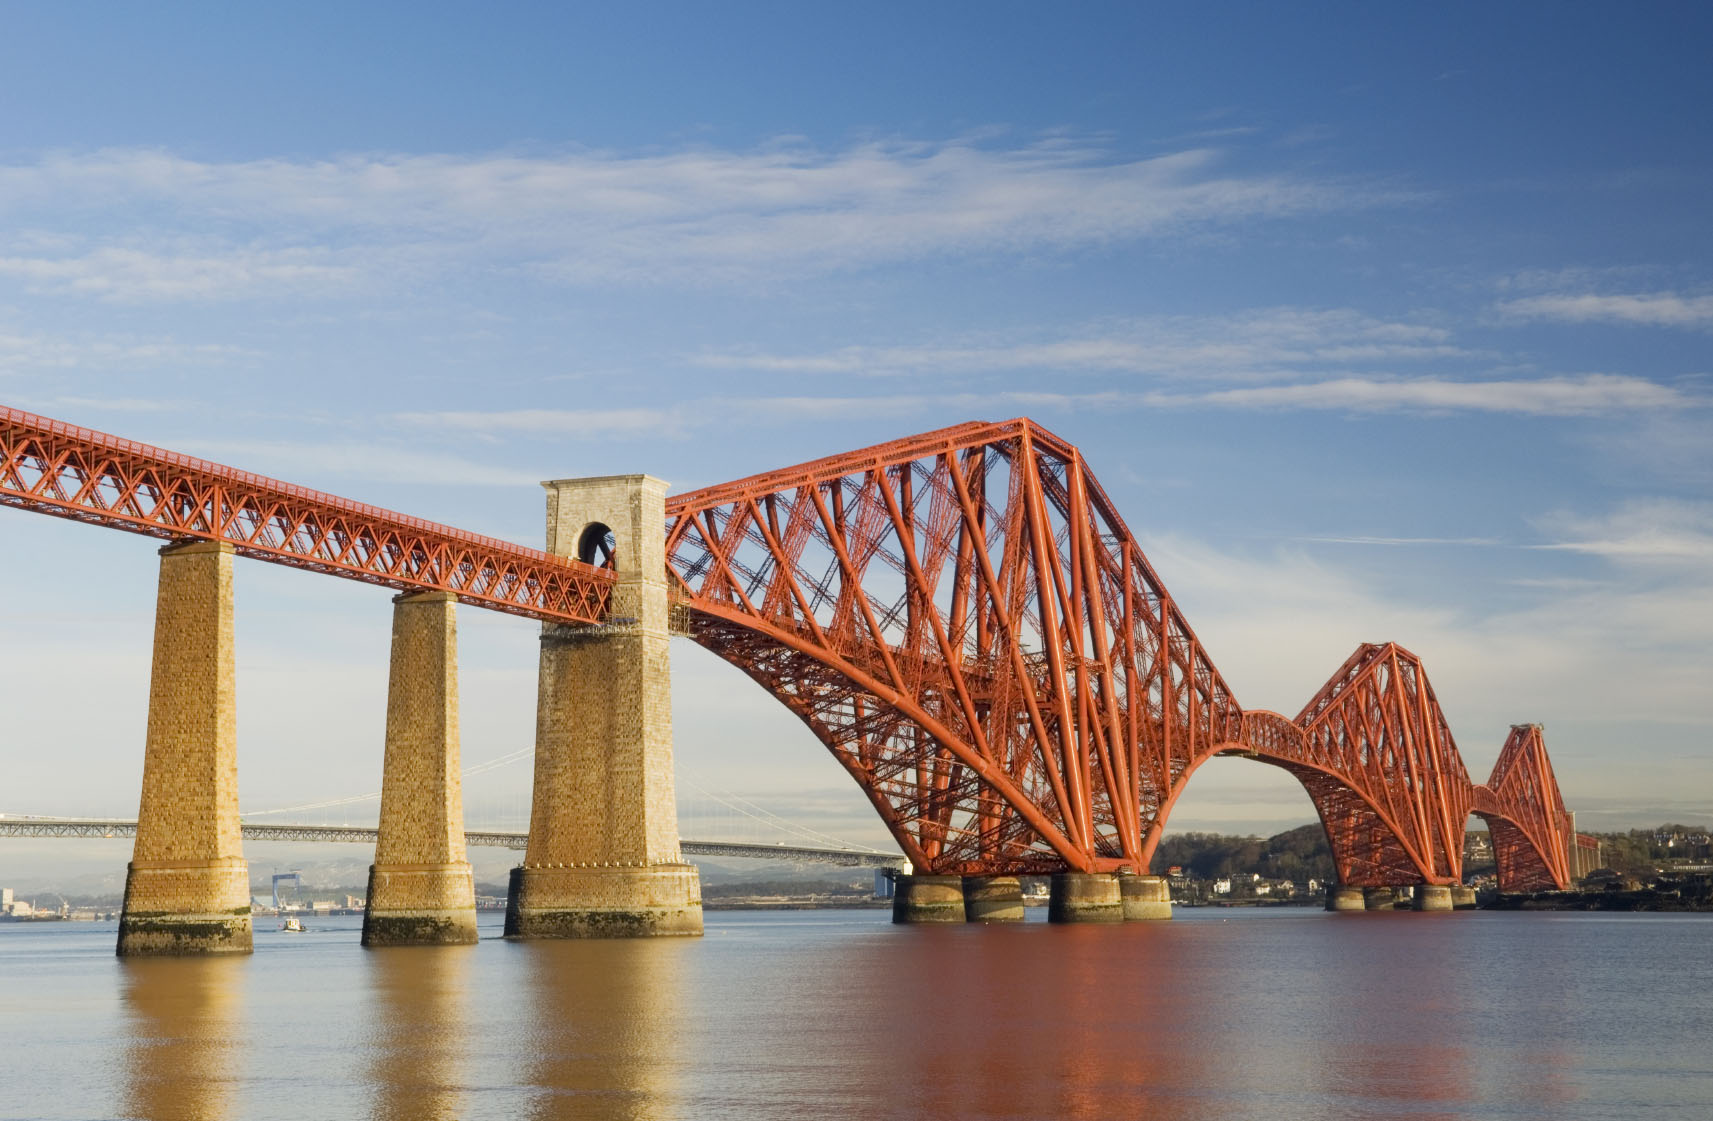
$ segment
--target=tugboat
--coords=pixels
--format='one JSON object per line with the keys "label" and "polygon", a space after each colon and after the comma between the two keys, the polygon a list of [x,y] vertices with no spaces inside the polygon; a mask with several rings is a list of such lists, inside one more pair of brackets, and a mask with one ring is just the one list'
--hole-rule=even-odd
{"label": "tugboat", "polygon": [[280,928],[281,932],[304,933],[305,929],[298,917],[293,916],[285,919]]}

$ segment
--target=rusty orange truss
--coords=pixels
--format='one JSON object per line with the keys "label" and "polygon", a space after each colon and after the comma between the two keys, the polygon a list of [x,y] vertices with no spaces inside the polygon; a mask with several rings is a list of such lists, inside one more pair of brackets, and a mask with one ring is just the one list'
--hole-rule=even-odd
{"label": "rusty orange truss", "polygon": [[742,669],[796,713],[858,782],[918,870],[966,874],[1147,869],[1171,808],[1200,763],[1219,754],[1241,754],[1282,767],[1302,781],[1321,816],[1343,883],[1364,886],[1460,880],[1464,824],[1473,809],[1494,825],[1505,887],[1568,883],[1568,826],[1544,750],[1506,749],[1489,787],[1472,785],[1420,660],[1395,644],[1363,644],[1296,718],[1241,708],[1077,450],[1030,420],[967,424],[675,497],[668,504],[667,560],[693,639]]}
{"label": "rusty orange truss", "polygon": [[[1475,812],[1491,829],[1504,888],[1566,887],[1573,834],[1537,724],[1515,727],[1486,786],[1471,784],[1420,659],[1394,644],[1363,644],[1296,717],[1241,708],[1077,449],[1026,418],[994,424],[970,423],[674,497],[668,504],[667,571],[689,636],[744,671],[795,712],[855,779],[918,870],[945,873],[1147,870],[1170,811],[1199,765],[1217,755],[1243,755],[1284,768],[1304,784],[1323,822],[1343,883],[1360,886],[1460,880],[1463,824]],[[405,590],[448,590],[471,605],[557,623],[601,622],[614,578],[610,571],[11,409],[0,408],[0,504],[169,539],[227,540],[243,555]]]}
{"label": "rusty orange truss", "polygon": [[1584,839],[1576,836],[1546,752],[1542,728],[1537,723],[1513,726],[1486,786],[1475,787],[1472,809],[1488,823],[1500,881],[1511,891],[1549,890],[1567,885],[1571,848]]}
{"label": "rusty orange truss", "polygon": [[407,591],[446,590],[472,605],[548,621],[588,624],[603,617],[613,578],[611,573],[539,551],[400,514],[13,409],[0,407],[0,504],[172,540],[228,541],[242,555]]}

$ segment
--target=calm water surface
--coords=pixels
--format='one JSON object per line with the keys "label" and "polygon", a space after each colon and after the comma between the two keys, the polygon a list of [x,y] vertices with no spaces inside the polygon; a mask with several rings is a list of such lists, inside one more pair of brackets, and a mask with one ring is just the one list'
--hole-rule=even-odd
{"label": "calm water surface", "polygon": [[117,961],[112,923],[0,925],[0,1118],[822,1118],[1713,1118],[1713,916],[1450,914],[1181,910],[1171,923],[1099,927],[891,927],[883,912],[709,913],[704,940],[507,944],[484,916],[482,944],[468,948],[361,950],[358,919],[316,919],[309,934],[283,935],[259,918],[255,954],[247,959]]}

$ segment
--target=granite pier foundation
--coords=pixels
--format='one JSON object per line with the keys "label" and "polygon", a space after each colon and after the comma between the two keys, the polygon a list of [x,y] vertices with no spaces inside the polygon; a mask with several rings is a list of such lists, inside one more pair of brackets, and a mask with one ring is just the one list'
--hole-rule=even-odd
{"label": "granite pier foundation", "polygon": [[199,541],[161,549],[143,779],[133,856],[128,868],[117,946],[119,955],[250,953],[252,948],[251,900],[246,862],[243,858],[237,800],[232,545]]}
{"label": "granite pier foundation", "polygon": [[666,483],[644,475],[548,482],[548,552],[611,566],[617,576],[606,623],[590,626],[545,625],[541,639],[534,786],[530,832],[524,863],[513,875],[505,935],[515,939],[700,935],[703,924],[698,872],[680,856],[673,782],[667,586],[663,534]]}
{"label": "granite pier foundation", "polygon": [[461,793],[455,612],[456,596],[443,591],[398,595],[394,605],[382,797],[375,863],[371,866],[362,941],[365,946],[464,944],[477,941],[473,876],[466,857]]}
{"label": "granite pier foundation", "polygon": [[903,924],[928,923],[963,923],[967,917],[963,877],[949,875],[898,875],[895,880],[892,914],[892,922]]}
{"label": "granite pier foundation", "polygon": [[1013,876],[965,876],[962,880],[962,888],[965,918],[971,922],[993,923],[998,922],[1022,922],[1025,918],[1025,905],[1020,878]]}
{"label": "granite pier foundation", "polygon": [[1420,884],[1415,887],[1413,903],[1413,910],[1420,912],[1441,911],[1450,911],[1454,909],[1453,890],[1450,885],[1428,884]]}
{"label": "granite pier foundation", "polygon": [[1326,909],[1333,912],[1358,912],[1366,909],[1364,888],[1336,884],[1328,886]]}
{"label": "granite pier foundation", "polygon": [[1396,908],[1397,897],[1392,887],[1371,887],[1363,889],[1365,909],[1371,911],[1392,910]]}
{"label": "granite pier foundation", "polygon": [[1134,875],[1124,874],[1116,877],[1119,884],[1124,921],[1151,921],[1168,920],[1172,918],[1172,907],[1168,882],[1163,877],[1148,875]]}
{"label": "granite pier foundation", "polygon": [[1124,921],[1125,913],[1119,878],[1109,874],[1070,872],[1062,872],[1051,875],[1048,921],[1058,923],[1111,923]]}

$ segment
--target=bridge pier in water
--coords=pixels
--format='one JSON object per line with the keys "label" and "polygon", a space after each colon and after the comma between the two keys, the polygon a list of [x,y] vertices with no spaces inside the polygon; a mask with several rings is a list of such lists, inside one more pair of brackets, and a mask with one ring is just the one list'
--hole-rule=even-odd
{"label": "bridge pier in water", "polygon": [[1099,873],[1059,872],[1051,875],[1049,893],[1049,923],[1121,923],[1126,917],[1119,877]]}
{"label": "bridge pier in water", "polygon": [[128,868],[117,946],[119,955],[250,953],[252,949],[251,901],[247,865],[243,857],[237,800],[232,545],[220,542],[195,541],[161,548],[144,770],[133,856]]}
{"label": "bridge pier in water", "polygon": [[968,918],[964,878],[951,875],[902,874],[895,877],[892,916],[893,923],[962,923]]}
{"label": "bridge pier in water", "polygon": [[375,858],[370,873],[362,940],[364,946],[466,944],[477,941],[473,875],[466,857],[461,793],[455,611],[456,597],[447,591],[397,595],[394,603],[383,784]]}
{"label": "bridge pier in water", "polygon": [[661,526],[665,524],[665,482],[648,476],[631,475],[548,482],[548,552],[613,566],[617,577],[606,622],[593,626],[545,625],[541,639],[534,787],[529,840],[524,862],[512,875],[505,934],[518,939],[701,935],[703,926],[698,872],[680,854],[673,783],[666,564]]}
{"label": "bridge pier in water", "polygon": [[1363,888],[1363,892],[1365,904],[1365,909],[1371,911],[1392,910],[1396,908],[1397,896],[1394,888],[1388,886]]}
{"label": "bridge pier in water", "polygon": [[1328,886],[1326,910],[1334,912],[1357,912],[1366,910],[1365,892],[1363,888],[1342,884],[1334,884]]}
{"label": "bridge pier in water", "polygon": [[1453,890],[1450,885],[1432,884],[1423,884],[1415,885],[1413,904],[1413,910],[1420,912],[1450,911],[1454,909],[1453,900]]}
{"label": "bridge pier in water", "polygon": [[1168,920],[1172,918],[1172,908],[1168,883],[1163,877],[1148,875],[1124,874],[1117,875],[1120,891],[1124,921],[1151,921]]}
{"label": "bridge pier in water", "polygon": [[963,906],[966,919],[971,922],[993,923],[998,922],[1022,922],[1025,918],[1025,908],[1021,880],[1015,876],[963,876],[962,881]]}

